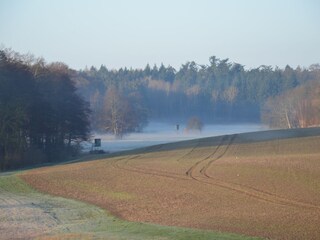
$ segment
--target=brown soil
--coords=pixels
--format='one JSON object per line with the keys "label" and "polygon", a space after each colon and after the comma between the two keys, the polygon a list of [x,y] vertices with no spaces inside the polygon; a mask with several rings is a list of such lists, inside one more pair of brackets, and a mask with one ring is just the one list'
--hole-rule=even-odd
{"label": "brown soil", "polygon": [[[290,131],[290,138],[282,131],[263,133],[234,135],[202,139],[180,143],[161,145],[145,151],[137,151],[100,160],[43,168],[27,172],[20,177],[38,189],[51,194],[77,199],[98,205],[127,220],[206,229],[239,233],[276,239],[320,239],[320,136],[314,136],[318,129],[312,132],[295,139],[294,131]],[[296,134],[301,136],[301,130]]]}

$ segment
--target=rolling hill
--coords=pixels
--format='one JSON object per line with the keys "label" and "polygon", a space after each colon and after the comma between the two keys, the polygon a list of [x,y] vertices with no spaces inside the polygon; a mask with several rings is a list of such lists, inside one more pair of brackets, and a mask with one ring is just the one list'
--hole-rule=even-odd
{"label": "rolling hill", "polygon": [[24,172],[18,176],[37,190],[53,195],[83,201],[106,209],[117,217],[130,221],[226,232],[276,239],[316,239],[320,237],[320,128],[310,128],[308,129],[281,130],[229,135],[160,145],[111,155],[106,155],[101,159],[41,168]]}

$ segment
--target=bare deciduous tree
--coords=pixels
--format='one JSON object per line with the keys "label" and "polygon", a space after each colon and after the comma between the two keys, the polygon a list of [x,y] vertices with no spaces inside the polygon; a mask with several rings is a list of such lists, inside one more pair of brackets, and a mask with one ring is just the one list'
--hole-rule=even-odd
{"label": "bare deciduous tree", "polygon": [[319,105],[320,105],[319,97],[320,89],[320,84],[316,82],[313,82],[306,85],[298,87],[279,96],[273,98],[269,98],[264,105],[262,112],[262,119],[264,122],[272,127],[279,128],[301,128],[313,126],[318,126],[320,123]]}
{"label": "bare deciduous tree", "polygon": [[140,131],[147,122],[147,118],[145,109],[141,105],[138,94],[131,94],[127,97],[122,94],[114,87],[110,87],[107,91],[105,98],[104,107],[104,116],[103,118],[104,128],[107,132],[111,133],[117,137],[121,139],[125,133]]}

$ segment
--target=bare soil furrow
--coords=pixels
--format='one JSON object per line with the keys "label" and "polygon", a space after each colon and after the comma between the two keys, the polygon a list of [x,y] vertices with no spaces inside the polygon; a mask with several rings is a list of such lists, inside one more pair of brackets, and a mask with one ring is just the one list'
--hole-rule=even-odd
{"label": "bare soil furrow", "polygon": [[226,136],[222,137],[219,143],[212,153],[209,154],[209,155],[202,159],[198,161],[193,165],[186,171],[186,175],[194,179],[194,173],[197,167],[198,167],[202,164],[207,160],[214,156],[220,149],[221,147],[228,138],[227,134]]}
{"label": "bare soil furrow", "polygon": [[122,165],[118,163],[124,160],[126,164],[126,162],[129,161],[139,158],[139,155],[136,156],[127,158],[119,159],[118,159],[112,163],[113,167],[123,170],[131,172],[140,173],[148,175],[156,176],[182,180],[190,180],[182,175],[165,171],[161,171],[148,169],[138,168],[129,167],[127,166],[129,165],[125,164]]}
{"label": "bare soil furrow", "polygon": [[[320,210],[320,206],[290,199],[278,196],[277,195],[244,185],[237,184],[219,180],[220,179],[216,179],[209,175],[208,168],[216,161],[222,158],[227,152],[237,136],[237,133],[226,138],[224,138],[214,152],[207,157],[199,161],[188,170],[187,174],[193,179],[207,184],[211,184],[217,186],[253,197],[264,201],[282,205],[284,205],[296,207],[309,208],[317,210]],[[205,181],[195,175],[199,173],[206,178],[212,181]],[[228,139],[230,141],[226,144],[223,143]],[[207,159],[211,159],[210,161],[206,161]],[[198,173],[196,169],[200,169]]]}
{"label": "bare soil furrow", "polygon": [[195,142],[195,143],[191,149],[190,147],[190,149],[187,153],[182,156],[177,158],[176,161],[180,162],[186,158],[186,156],[190,155],[191,154],[196,150],[200,143],[200,141],[198,140],[196,141]]}
{"label": "bare soil furrow", "polygon": [[229,140],[228,144],[226,144],[224,148],[221,152],[222,153],[218,155],[217,153],[217,151],[211,156],[211,160],[206,163],[200,171],[203,175],[207,176],[207,171],[209,167],[210,167],[212,163],[223,157],[227,152],[234,141],[237,135],[238,134],[236,134],[229,136]]}

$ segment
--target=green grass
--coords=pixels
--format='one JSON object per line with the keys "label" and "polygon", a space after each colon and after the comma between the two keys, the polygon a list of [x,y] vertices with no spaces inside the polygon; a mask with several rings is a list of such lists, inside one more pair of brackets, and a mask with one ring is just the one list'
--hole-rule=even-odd
{"label": "green grass", "polygon": [[[183,228],[163,226],[153,224],[129,222],[122,220],[111,215],[104,210],[95,206],[80,202],[59,197],[55,197],[40,193],[33,189],[15,174],[6,176],[0,176],[0,195],[4,196],[8,193],[11,197],[20,197],[20,201],[26,201],[34,203],[45,211],[50,211],[52,215],[56,216],[59,220],[59,224],[53,227],[52,231],[41,239],[51,238],[54,239],[111,239],[118,240],[122,239],[139,240],[183,240],[198,239],[204,240],[208,239],[212,240],[217,239],[243,240],[248,239],[259,239],[233,234]],[[115,197],[124,198],[128,198],[127,194],[123,193],[114,193]],[[0,218],[0,224],[5,220]]]}

